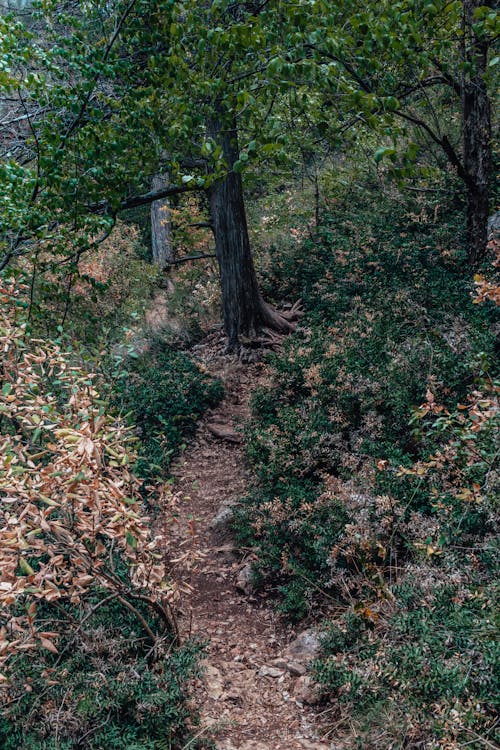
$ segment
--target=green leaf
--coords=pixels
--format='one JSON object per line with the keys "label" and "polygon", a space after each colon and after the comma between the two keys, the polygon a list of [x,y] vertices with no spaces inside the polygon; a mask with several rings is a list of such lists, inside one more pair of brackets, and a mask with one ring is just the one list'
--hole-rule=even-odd
{"label": "green leaf", "polygon": [[374,159],[377,164],[380,163],[383,158],[389,157],[395,155],[396,151],[393,147],[381,147],[374,153]]}
{"label": "green leaf", "polygon": [[35,571],[34,570],[24,558],[20,558],[19,563],[19,568],[23,575],[34,575]]}
{"label": "green leaf", "polygon": [[137,548],[138,543],[136,538],[132,535],[130,531],[126,531],[126,540],[128,545],[134,549],[138,549]]}

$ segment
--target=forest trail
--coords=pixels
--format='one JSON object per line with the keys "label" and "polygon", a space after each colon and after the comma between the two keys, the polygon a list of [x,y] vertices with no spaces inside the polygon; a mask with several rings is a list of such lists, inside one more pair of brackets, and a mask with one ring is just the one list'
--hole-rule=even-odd
{"label": "forest trail", "polygon": [[187,582],[193,589],[182,597],[179,625],[183,639],[190,636],[209,642],[204,663],[204,675],[194,686],[194,700],[201,709],[201,734],[214,740],[217,750],[329,750],[315,735],[313,709],[306,704],[309,677],[300,675],[306,670],[302,664],[285,660],[287,647],[296,634],[284,624],[270,603],[252,594],[245,576],[250,561],[235,552],[226,521],[228,510],[246,491],[248,479],[243,447],[238,429],[249,412],[249,398],[252,390],[267,378],[264,364],[242,365],[233,358],[222,355],[222,337],[214,335],[196,349],[195,356],[210,372],[224,380],[225,396],[221,403],[201,420],[194,437],[172,468],[177,520],[166,532],[166,539],[170,539],[170,560],[176,560],[188,551],[197,559],[195,565],[183,559],[173,565],[173,576],[180,582]]}

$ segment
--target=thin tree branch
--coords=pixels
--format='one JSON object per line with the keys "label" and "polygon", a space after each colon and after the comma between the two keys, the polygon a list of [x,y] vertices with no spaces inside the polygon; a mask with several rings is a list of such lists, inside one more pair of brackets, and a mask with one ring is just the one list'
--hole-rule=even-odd
{"label": "thin tree branch", "polygon": [[204,259],[215,258],[217,254],[213,253],[214,254],[197,254],[177,259],[170,261],[169,265],[178,265],[187,262],[200,259]]}
{"label": "thin tree branch", "polygon": [[443,78],[447,83],[454,91],[461,100],[462,94],[462,87],[461,83],[454,78],[444,67],[440,61],[437,58],[433,57],[431,59],[433,63],[440,72]]}
{"label": "thin tree branch", "polygon": [[415,116],[400,110],[395,110],[395,114],[405,120],[412,123],[421,128],[429,135],[432,140],[442,148],[449,160],[457,170],[458,176],[469,186],[474,186],[474,182],[463,165],[458,155],[446,135],[441,137],[435,133],[427,123],[421,119]]}
{"label": "thin tree branch", "polygon": [[157,641],[157,638],[153,632],[140,612],[129,602],[125,598],[118,594],[117,595],[117,600],[119,601],[134,614],[141,623],[145,631],[154,645]]}
{"label": "thin tree branch", "polygon": [[173,185],[154,191],[150,191],[146,193],[128,198],[120,202],[119,206],[119,210],[125,210],[149,204],[157,200],[161,200],[170,196],[190,192],[204,190],[204,188],[197,185],[192,186],[188,183],[184,185]]}
{"label": "thin tree branch", "polygon": [[134,208],[150,204],[157,200],[161,200],[170,196],[176,195],[188,192],[202,191],[206,188],[188,183],[184,185],[171,185],[167,187],[151,191],[124,199],[119,203],[117,208],[112,211],[109,201],[103,201],[85,206],[92,213],[109,213],[114,215],[120,211]]}
{"label": "thin tree branch", "polygon": [[194,223],[190,223],[188,226],[191,228],[206,228],[210,229],[214,232],[214,225],[210,222],[196,222]]}

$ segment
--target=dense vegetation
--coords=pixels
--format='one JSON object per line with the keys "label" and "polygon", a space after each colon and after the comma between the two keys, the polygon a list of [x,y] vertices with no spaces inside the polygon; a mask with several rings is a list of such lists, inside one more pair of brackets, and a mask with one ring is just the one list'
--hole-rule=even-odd
{"label": "dense vegetation", "polygon": [[299,330],[271,360],[274,384],[253,394],[253,419],[247,428],[248,454],[259,481],[239,511],[238,529],[242,543],[257,547],[256,583],[279,591],[282,610],[295,619],[324,617],[324,657],[315,664],[325,697],[335,700],[330,716],[337,733],[356,722],[361,747],[435,746],[489,735],[495,716],[495,676],[499,661],[495,617],[497,560],[495,536],[498,507],[498,382],[495,377],[497,311],[491,300],[480,304],[464,260],[457,211],[445,205],[446,225],[433,219],[427,202],[401,199],[397,209],[392,200],[357,195],[354,212],[351,192],[337,201],[334,216],[326,217],[314,237],[292,247],[271,250],[268,290],[301,296],[309,307]]}
{"label": "dense vegetation", "polygon": [[158,750],[202,747],[187,684],[198,672],[199,643],[180,642],[176,614],[182,587],[169,579],[158,517],[171,511],[170,465],[204,411],[220,401],[224,388],[193,358],[190,347],[209,332],[224,330],[228,353],[245,363],[264,348],[269,382],[252,393],[252,417],[243,429],[253,485],[239,506],[234,529],[241,546],[255,550],[254,584],[273,596],[287,620],[319,624],[323,647],[313,671],[322,691],[324,728],[348,747],[478,749],[496,746],[497,601],[499,249],[498,212],[489,231],[486,218],[498,208],[497,98],[499,14],[491,0],[263,1],[134,0],[2,3],[0,17],[0,364],[0,745],[8,750]]}
{"label": "dense vegetation", "polygon": [[185,436],[189,434],[197,419],[208,407],[214,405],[223,396],[220,382],[204,374],[187,355],[168,347],[164,342],[148,349],[145,354],[134,357],[126,370],[120,372],[116,381],[114,394],[118,405],[130,415],[132,422],[138,429],[141,440],[141,455],[138,465],[138,471],[145,474],[167,472],[172,455],[176,453]]}

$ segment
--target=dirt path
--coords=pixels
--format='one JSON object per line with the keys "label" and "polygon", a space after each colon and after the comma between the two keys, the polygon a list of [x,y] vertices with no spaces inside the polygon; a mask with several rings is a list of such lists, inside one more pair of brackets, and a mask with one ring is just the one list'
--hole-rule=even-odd
{"label": "dirt path", "polygon": [[249,395],[256,383],[265,381],[265,368],[258,364],[243,366],[220,354],[220,343],[215,337],[197,350],[197,355],[209,370],[224,380],[227,395],[219,406],[205,417],[183,455],[173,467],[174,491],[178,499],[178,522],[174,528],[179,555],[188,549],[201,559],[194,567],[179,562],[175,574],[179,581],[187,581],[192,588],[191,593],[184,596],[179,624],[183,638],[190,635],[209,641],[204,677],[195,687],[195,701],[201,707],[202,731],[213,738],[219,750],[328,750],[315,736],[313,710],[304,702],[311,697],[303,662],[307,661],[299,651],[285,658],[287,647],[296,634],[285,627],[271,606],[252,594],[245,584],[246,561],[235,554],[225,519],[228,514],[227,508],[245,493],[248,479],[241,442],[218,437],[212,432],[229,431],[229,437],[247,415]]}

